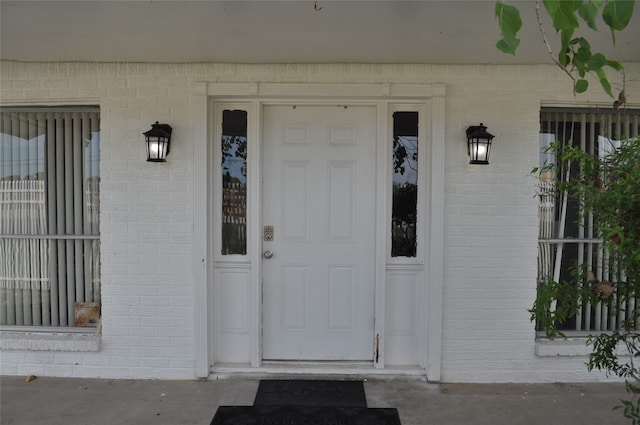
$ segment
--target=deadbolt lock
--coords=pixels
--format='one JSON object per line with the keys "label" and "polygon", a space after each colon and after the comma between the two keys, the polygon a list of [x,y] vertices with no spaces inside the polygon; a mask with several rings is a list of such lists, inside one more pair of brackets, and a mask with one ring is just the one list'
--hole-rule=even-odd
{"label": "deadbolt lock", "polygon": [[270,225],[268,225],[263,227],[263,240],[267,242],[270,242],[274,240],[274,226]]}

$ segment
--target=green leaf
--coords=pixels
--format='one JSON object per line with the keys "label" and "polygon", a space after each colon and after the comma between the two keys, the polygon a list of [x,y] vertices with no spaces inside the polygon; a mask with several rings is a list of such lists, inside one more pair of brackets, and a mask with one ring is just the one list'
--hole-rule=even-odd
{"label": "green leaf", "polygon": [[590,0],[583,4],[581,4],[578,10],[580,16],[587,24],[593,30],[597,31],[596,20],[599,11],[602,4],[602,0]]}
{"label": "green leaf", "polygon": [[590,50],[590,45],[588,41],[583,37],[578,37],[572,40],[571,40],[570,44],[573,45],[577,44],[582,48]]}
{"label": "green leaf", "polygon": [[607,60],[605,64],[605,65],[610,67],[617,71],[621,71],[623,68],[623,67],[619,62],[610,60]]}
{"label": "green leaf", "polygon": [[598,76],[601,85],[604,91],[611,97],[613,97],[611,86],[609,82],[603,69],[601,68],[595,71]]}
{"label": "green leaf", "polygon": [[576,81],[575,86],[575,92],[578,93],[583,93],[588,89],[588,85],[589,85],[588,81],[583,79],[580,79]]}
{"label": "green leaf", "polygon": [[577,6],[574,1],[564,0],[544,0],[544,6],[552,20],[554,28],[559,31],[564,30],[573,30],[579,27],[579,23],[575,13],[576,7],[580,7],[578,2]]}
{"label": "green leaf", "polygon": [[519,11],[515,6],[508,5],[501,1],[497,1],[495,7],[495,14],[498,20],[498,24],[500,31],[501,39],[496,43],[496,47],[502,52],[515,55],[515,52],[521,41],[516,36],[522,26],[522,22]]}
{"label": "green leaf", "polygon": [[603,67],[606,63],[606,59],[604,55],[600,53],[596,53],[591,56],[585,63],[586,67],[588,71],[594,71],[599,69]]}
{"label": "green leaf", "polygon": [[635,0],[608,0],[608,1],[603,10],[602,15],[603,19],[611,30],[611,35],[614,45],[616,41],[615,31],[622,31],[628,24],[632,16]]}
{"label": "green leaf", "polygon": [[496,44],[497,49],[505,53],[515,55],[515,52],[520,43],[520,39],[513,39],[509,40],[502,38],[504,39],[499,40]]}
{"label": "green leaf", "polygon": [[622,31],[628,24],[632,16],[635,0],[608,0],[602,12],[603,19],[607,25],[611,28],[612,31]]}
{"label": "green leaf", "polygon": [[576,53],[575,55],[580,61],[585,62],[589,61],[589,60],[592,56],[592,54],[589,48],[587,48],[581,47]]}
{"label": "green leaf", "polygon": [[569,30],[561,30],[561,47],[559,53],[559,61],[563,66],[567,66],[571,61],[570,56],[571,50],[570,45],[573,41],[572,39],[573,29]]}

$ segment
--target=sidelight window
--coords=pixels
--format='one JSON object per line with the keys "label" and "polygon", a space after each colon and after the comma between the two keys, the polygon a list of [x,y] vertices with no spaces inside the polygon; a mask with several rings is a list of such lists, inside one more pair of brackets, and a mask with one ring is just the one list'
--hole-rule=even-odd
{"label": "sidelight window", "polygon": [[222,227],[221,231],[222,237],[221,255],[247,255],[247,218],[246,214],[247,196],[247,112],[240,110],[223,110],[221,147],[222,157],[221,171],[222,175]]}
{"label": "sidelight window", "polygon": [[391,257],[417,257],[417,204],[418,182],[418,112],[394,112],[393,117],[393,177],[392,182],[393,186],[391,242]]}

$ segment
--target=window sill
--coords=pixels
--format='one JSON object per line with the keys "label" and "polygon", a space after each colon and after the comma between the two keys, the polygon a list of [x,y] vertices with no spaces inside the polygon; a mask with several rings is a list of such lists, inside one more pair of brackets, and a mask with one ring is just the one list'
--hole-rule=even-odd
{"label": "window sill", "polygon": [[101,336],[97,334],[95,329],[64,331],[50,330],[42,331],[7,330],[3,328],[0,332],[0,350],[54,351],[81,352],[96,352],[100,351]]}
{"label": "window sill", "polygon": [[535,355],[541,357],[568,357],[587,356],[591,353],[591,349],[586,344],[587,338],[575,337],[577,338],[561,338],[552,340],[550,339],[536,339],[535,346]]}
{"label": "window sill", "polygon": [[[554,340],[542,338],[536,339],[535,346],[535,354],[539,357],[588,357],[593,351],[593,346],[587,346],[587,337],[569,337],[567,338],[559,338]],[[623,355],[627,353],[624,345],[619,344],[616,350],[616,355]]]}

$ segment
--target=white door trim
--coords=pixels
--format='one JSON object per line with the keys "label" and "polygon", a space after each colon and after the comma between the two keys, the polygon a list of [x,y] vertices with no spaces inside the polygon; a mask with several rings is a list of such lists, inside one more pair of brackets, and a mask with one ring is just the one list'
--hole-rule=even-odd
{"label": "white door trim", "polygon": [[[221,101],[251,103],[250,113],[257,118],[264,103],[292,100],[319,103],[337,101],[376,104],[378,108],[378,146],[385,146],[388,125],[386,114],[388,103],[411,103],[427,105],[430,149],[428,162],[429,198],[427,202],[429,220],[427,224],[426,269],[424,308],[426,321],[421,328],[426,335],[421,351],[422,364],[430,381],[440,381],[441,361],[441,349],[444,218],[444,109],[445,86],[441,84],[365,84],[211,83],[204,82],[194,84],[194,256],[195,376],[201,378],[208,377],[212,358],[210,347],[212,333],[210,328],[209,287],[212,277],[212,248],[210,243],[211,185],[208,162],[211,154],[210,102]],[[259,337],[261,318],[259,302],[260,296],[260,255],[259,244],[254,242],[249,256],[252,264],[250,305],[251,367],[259,367],[261,360]],[[384,336],[384,283],[386,255],[383,251],[384,243],[378,245],[376,256],[376,334]],[[388,157],[378,148],[378,162],[377,185],[384,188],[384,172]],[[254,142],[249,167],[260,167],[259,144]],[[249,132],[260,137],[260,119],[254,119],[249,122]],[[385,211],[388,195],[385,190],[377,199],[379,211]],[[259,189],[260,173],[254,172],[249,182]],[[386,214],[378,214],[378,228],[386,228]],[[260,203],[259,190],[253,190],[248,201]],[[259,212],[255,207],[248,218],[260,224]],[[382,360],[376,367],[385,367]],[[385,238],[382,233],[377,239]]]}

